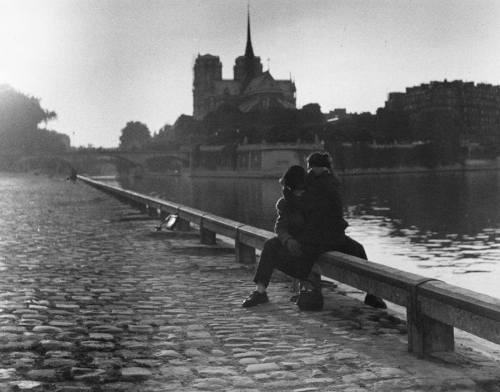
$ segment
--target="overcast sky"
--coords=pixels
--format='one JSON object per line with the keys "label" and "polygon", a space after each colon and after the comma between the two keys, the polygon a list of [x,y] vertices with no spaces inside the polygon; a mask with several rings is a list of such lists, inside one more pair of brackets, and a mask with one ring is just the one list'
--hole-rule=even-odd
{"label": "overcast sky", "polygon": [[[6,83],[23,92],[40,98],[43,107],[57,112],[59,119],[50,123],[48,127],[70,135],[73,145],[117,146],[120,131],[129,120],[145,122],[153,133],[166,123],[173,123],[181,113],[192,114],[192,68],[196,55],[208,53],[221,56],[224,78],[231,78],[234,59],[245,52],[247,0],[0,0],[0,83]],[[500,84],[500,2],[495,0],[375,0],[371,1],[341,0],[250,0],[253,49],[275,78],[286,79],[292,75],[296,82],[298,108],[309,102],[318,102],[324,112],[343,106],[350,112],[374,111],[384,104],[388,93],[433,80],[453,79]]]}

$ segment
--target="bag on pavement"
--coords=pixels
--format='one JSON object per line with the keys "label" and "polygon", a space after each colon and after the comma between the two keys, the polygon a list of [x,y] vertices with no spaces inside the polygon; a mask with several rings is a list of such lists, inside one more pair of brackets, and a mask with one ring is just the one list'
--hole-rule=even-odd
{"label": "bag on pavement", "polygon": [[306,311],[319,311],[323,309],[323,297],[320,291],[316,290],[303,290],[300,291],[296,302],[299,309]]}

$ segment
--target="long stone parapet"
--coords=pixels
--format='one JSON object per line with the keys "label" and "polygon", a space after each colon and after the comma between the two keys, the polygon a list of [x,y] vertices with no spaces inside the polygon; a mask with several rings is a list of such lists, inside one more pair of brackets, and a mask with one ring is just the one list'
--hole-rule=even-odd
{"label": "long stone parapet", "polygon": [[[440,351],[454,351],[454,327],[468,332],[500,345],[500,300],[436,280],[337,252],[329,252],[320,256],[318,261],[324,276],[379,296],[391,302],[406,307],[408,330],[408,350],[419,356]],[[181,229],[189,229],[192,222],[200,228],[200,241],[207,244],[215,243],[217,234],[234,239],[237,261],[241,263],[256,263],[255,249],[261,249],[266,240],[275,237],[274,233],[186,206],[102,183],[83,176],[77,176],[80,180],[129,204],[158,217],[174,214],[179,216]]]}

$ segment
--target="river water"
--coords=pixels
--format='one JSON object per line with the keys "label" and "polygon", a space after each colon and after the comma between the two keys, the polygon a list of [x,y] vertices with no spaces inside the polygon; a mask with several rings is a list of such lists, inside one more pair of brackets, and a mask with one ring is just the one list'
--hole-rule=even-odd
{"label": "river water", "polygon": [[[347,233],[364,245],[370,260],[407,271],[443,280],[449,283],[500,298],[500,171],[477,171],[473,172],[458,172],[364,176],[343,176],[343,192],[346,215],[349,225]],[[118,183],[125,188],[157,196],[262,228],[272,230],[275,217],[275,202],[282,192],[277,180],[271,179],[157,177],[137,180],[123,179]]]}

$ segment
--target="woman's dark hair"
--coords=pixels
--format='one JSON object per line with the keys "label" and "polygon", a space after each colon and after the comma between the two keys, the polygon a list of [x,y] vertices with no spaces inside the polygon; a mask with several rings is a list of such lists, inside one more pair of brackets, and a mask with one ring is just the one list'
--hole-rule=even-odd
{"label": "woman's dark hair", "polygon": [[326,152],[314,152],[307,157],[307,163],[309,167],[324,167],[330,169],[332,169],[332,163],[331,165],[332,160],[330,154]]}
{"label": "woman's dark hair", "polygon": [[280,184],[291,189],[292,190],[303,187],[305,183],[306,170],[301,166],[293,165],[284,173],[283,177],[279,180]]}

